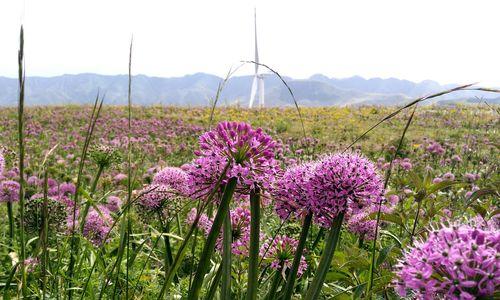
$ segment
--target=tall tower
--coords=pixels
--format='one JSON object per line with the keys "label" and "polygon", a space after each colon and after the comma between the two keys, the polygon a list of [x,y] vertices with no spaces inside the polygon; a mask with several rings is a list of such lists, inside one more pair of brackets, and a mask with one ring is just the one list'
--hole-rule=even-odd
{"label": "tall tower", "polygon": [[259,58],[258,51],[257,34],[256,11],[254,9],[254,15],[255,37],[255,59],[254,61],[258,64],[255,64],[255,73],[252,86],[250,95],[249,108],[252,108],[254,101],[257,95],[258,99],[259,107],[264,107],[264,81],[263,74],[259,74]]}

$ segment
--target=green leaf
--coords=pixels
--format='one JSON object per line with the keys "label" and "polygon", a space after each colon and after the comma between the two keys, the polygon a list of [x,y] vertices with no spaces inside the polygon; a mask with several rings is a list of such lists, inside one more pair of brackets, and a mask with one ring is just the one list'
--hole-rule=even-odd
{"label": "green leaf", "polygon": [[[380,216],[380,220],[381,220],[397,224],[401,226],[405,227],[404,222],[403,224],[402,218],[398,215],[394,213],[393,214],[389,214],[381,213]],[[369,215],[371,216],[369,216],[371,220],[375,220],[377,216],[376,212]]]}
{"label": "green leaf", "polygon": [[384,247],[380,252],[377,259],[376,266],[378,267],[385,261],[392,250],[395,246],[395,244],[391,244],[391,245]]}
{"label": "green leaf", "polygon": [[484,218],[486,215],[487,214],[487,210],[481,206],[476,204],[472,204],[471,206],[474,211],[479,214]]}

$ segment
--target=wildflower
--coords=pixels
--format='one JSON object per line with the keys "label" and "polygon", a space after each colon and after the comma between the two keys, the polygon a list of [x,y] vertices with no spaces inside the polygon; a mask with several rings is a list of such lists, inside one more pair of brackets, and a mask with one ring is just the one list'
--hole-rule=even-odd
{"label": "wildflower", "polygon": [[113,147],[100,144],[95,146],[89,151],[89,155],[92,161],[94,161],[100,168],[104,168],[108,167],[112,164],[120,161],[121,157],[117,149]]}
{"label": "wildflower", "polygon": [[187,186],[188,178],[187,174],[182,169],[178,168],[170,167],[166,167],[158,172],[153,179],[153,184],[164,185],[168,186],[179,193],[181,195],[188,195],[188,190]]}
{"label": "wildflower", "polygon": [[170,215],[178,209],[177,205],[178,205],[180,198],[177,191],[166,185],[155,184],[151,184],[140,191],[140,195],[136,205],[137,210],[143,221],[148,221],[151,217],[155,218],[159,215],[166,216]]}
{"label": "wildflower", "polygon": [[111,212],[117,212],[120,210],[121,204],[122,202],[120,198],[116,196],[109,196],[107,199],[106,208]]}
{"label": "wildflower", "polygon": [[309,206],[309,180],[313,173],[315,165],[314,163],[308,163],[296,166],[287,169],[284,173],[276,182],[274,188],[270,191],[275,201],[275,208],[276,212],[281,219],[285,220],[293,214],[296,218],[302,216],[308,213],[309,209],[308,204]]}
{"label": "wildflower", "polygon": [[19,191],[20,187],[18,182],[10,180],[8,180],[0,182],[0,202],[15,202],[19,201]]}
{"label": "wildflower", "polygon": [[[108,235],[111,230],[112,221],[113,221],[107,208],[101,205],[99,205],[97,210],[93,207],[90,208],[87,215],[85,220],[85,224],[83,227],[83,236],[91,242],[95,246],[100,246],[104,244],[107,240]],[[73,227],[72,220],[72,216],[68,216],[68,227],[71,228]],[[74,225],[79,226],[79,221]]]}
{"label": "wildflower", "polygon": [[448,172],[444,174],[442,178],[445,180],[450,181],[456,180],[455,179],[455,177],[453,173],[449,172]]}
{"label": "wildflower", "polygon": [[26,269],[26,272],[31,273],[33,273],[38,265],[39,265],[39,259],[37,258],[29,257],[24,260],[24,264]]}
{"label": "wildflower", "polygon": [[76,186],[72,183],[63,183],[59,185],[59,193],[65,195],[74,195],[76,191]]}
{"label": "wildflower", "polygon": [[451,159],[453,162],[458,163],[462,162],[462,160],[460,156],[455,154],[455,155],[452,156]]}
{"label": "wildflower", "polygon": [[[37,234],[41,231],[42,227],[44,200],[44,196],[41,194],[35,194],[25,202],[25,212],[24,225],[27,231],[33,233]],[[49,230],[54,231],[59,231],[67,218],[67,205],[60,199],[51,197],[47,197],[47,213]]]}
{"label": "wildflower", "polygon": [[442,178],[438,177],[437,177],[433,179],[432,182],[433,184],[437,184],[442,182],[443,180]]}
{"label": "wildflower", "polygon": [[236,178],[238,183],[237,192],[246,193],[250,190],[256,188],[267,189],[273,181],[279,168],[278,164],[274,158],[276,146],[275,142],[259,128],[254,131],[249,124],[233,122],[222,122],[213,130],[201,135],[199,141],[200,149],[194,152],[199,157],[194,162],[183,167],[189,176],[189,182],[192,197],[201,198],[211,193],[222,174],[225,167],[229,164],[227,172],[222,181],[224,185],[231,178]]}
{"label": "wildflower", "polygon": [[114,175],[113,181],[116,183],[122,183],[127,179],[127,175],[123,174],[124,173],[120,173],[115,176]]}
{"label": "wildflower", "polygon": [[415,246],[407,251],[398,266],[397,277],[398,275],[397,290],[400,296],[406,296],[408,290],[412,290],[417,299],[433,299],[437,298],[456,299],[492,298],[500,286],[500,265],[498,253],[500,249],[500,233],[497,227],[460,225],[444,226],[438,229],[432,229],[429,233],[427,240],[418,242]]}
{"label": "wildflower", "polygon": [[480,174],[466,173],[464,174],[464,178],[465,178],[467,182],[473,182],[479,179],[480,178]]}
{"label": "wildflower", "polygon": [[[270,262],[270,267],[284,274],[287,269],[291,269],[296,249],[298,245],[298,241],[294,239],[284,235],[277,235],[274,239],[270,238],[265,242],[263,244],[260,251],[260,254],[265,260]],[[302,254],[297,274],[299,278],[303,274],[307,268],[307,263],[304,256]]]}
{"label": "wildflower", "polygon": [[412,169],[413,167],[413,166],[409,158],[407,158],[403,159],[399,164],[403,170],[408,171]]}
{"label": "wildflower", "polygon": [[318,223],[324,227],[330,227],[332,220],[340,214],[346,212],[349,208],[354,214],[367,207],[377,204],[384,194],[383,183],[375,168],[374,164],[359,154],[352,153],[350,154],[335,154],[324,157],[315,167],[313,174],[309,180],[309,193],[308,206],[313,212]]}

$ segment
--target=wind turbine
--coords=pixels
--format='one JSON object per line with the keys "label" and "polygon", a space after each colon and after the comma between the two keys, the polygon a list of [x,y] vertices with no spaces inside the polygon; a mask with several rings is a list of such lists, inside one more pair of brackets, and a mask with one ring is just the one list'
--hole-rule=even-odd
{"label": "wind turbine", "polygon": [[257,34],[256,11],[254,9],[254,15],[255,37],[255,73],[251,90],[249,105],[249,108],[252,108],[255,98],[258,94],[259,107],[264,107],[264,79],[263,74],[259,74],[259,57],[258,53]]}

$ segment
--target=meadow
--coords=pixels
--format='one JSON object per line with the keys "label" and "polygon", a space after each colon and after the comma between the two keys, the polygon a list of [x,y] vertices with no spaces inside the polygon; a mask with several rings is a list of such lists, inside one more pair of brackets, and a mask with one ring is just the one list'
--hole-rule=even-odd
{"label": "meadow", "polygon": [[394,299],[493,299],[499,297],[500,280],[499,185],[499,114],[497,108],[486,105],[445,107],[419,106],[399,113],[365,135],[368,129],[394,111],[395,107],[347,107],[301,108],[301,118],[295,108],[243,109],[239,107],[216,108],[211,118],[211,108],[101,106],[91,106],[30,107],[23,110],[24,128],[22,135],[18,129],[19,111],[15,108],[0,108],[0,246],[0,292],[3,298],[56,299]]}

